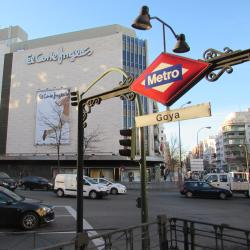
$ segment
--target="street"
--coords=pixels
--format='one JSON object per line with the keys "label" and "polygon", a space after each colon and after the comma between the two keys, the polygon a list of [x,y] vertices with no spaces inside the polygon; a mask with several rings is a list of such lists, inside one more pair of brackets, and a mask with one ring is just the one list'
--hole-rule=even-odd
{"label": "street", "polygon": [[[250,199],[246,198],[242,195],[238,195],[228,200],[190,198],[182,197],[177,189],[172,190],[148,190],[149,217],[149,221],[155,220],[156,216],[160,214],[165,214],[168,218],[175,217],[218,224],[223,223],[235,227],[243,228],[249,230],[250,220],[248,213],[250,203]],[[17,190],[16,192],[26,197],[42,200],[45,203],[53,205],[56,215],[55,221],[47,225],[42,226],[36,230],[37,236],[28,232],[24,232],[17,228],[0,228],[1,249],[18,249],[26,249],[43,244],[42,241],[53,243],[65,241],[73,239],[76,226],[76,197],[68,197],[58,198],[52,191],[31,191]],[[98,233],[134,225],[140,224],[140,210],[136,206],[136,198],[140,195],[140,190],[128,190],[128,193],[124,195],[110,195],[102,199],[94,200],[84,199],[84,212],[84,229],[91,230],[92,233]],[[34,245],[34,237],[37,239]]]}

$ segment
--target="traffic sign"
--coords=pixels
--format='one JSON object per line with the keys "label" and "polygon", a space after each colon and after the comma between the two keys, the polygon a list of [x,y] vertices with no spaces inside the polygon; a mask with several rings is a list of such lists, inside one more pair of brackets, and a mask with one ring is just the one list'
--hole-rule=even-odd
{"label": "traffic sign", "polygon": [[204,171],[203,159],[190,159],[190,165],[191,171]]}
{"label": "traffic sign", "polygon": [[131,86],[131,90],[140,94],[146,96],[163,104],[168,106],[174,103],[178,99],[192,87],[202,79],[210,67],[212,65],[204,61],[199,60],[195,60],[171,54],[165,53],[161,53],[147,69],[133,82]]}
{"label": "traffic sign", "polygon": [[187,107],[179,109],[172,110],[168,110],[163,112],[155,113],[147,115],[141,116],[136,116],[135,119],[135,123],[136,127],[141,127],[158,124],[162,123],[173,122],[183,120],[205,117],[211,116],[211,108],[210,103],[202,103],[204,104],[200,104]]}

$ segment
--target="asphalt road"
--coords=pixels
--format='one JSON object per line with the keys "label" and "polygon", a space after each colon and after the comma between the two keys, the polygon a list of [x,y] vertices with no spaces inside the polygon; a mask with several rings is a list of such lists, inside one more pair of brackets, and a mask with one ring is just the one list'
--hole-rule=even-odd
{"label": "asphalt road", "polygon": [[[234,227],[244,228],[250,230],[250,220],[249,213],[250,199],[242,195],[238,195],[228,200],[189,198],[180,195],[178,190],[148,190],[148,201],[149,221],[155,220],[157,215],[164,214],[168,217],[176,217],[219,224],[224,223]],[[41,241],[64,241],[73,238],[76,226],[76,197],[68,197],[58,198],[53,192],[47,191],[31,191],[17,190],[17,193],[30,198],[42,200],[45,203],[53,205],[56,213],[56,220],[50,224],[42,226],[35,231],[41,235],[37,236],[32,235],[26,236],[30,233],[21,231],[17,228],[0,228],[0,241],[1,243],[0,249],[16,249],[17,244],[19,249],[29,249],[27,246],[22,248],[21,243],[24,237],[29,238],[25,243],[34,246],[34,237],[36,237],[36,245],[40,245]],[[85,229],[91,229],[98,232],[103,232],[108,229],[115,229],[140,224],[140,210],[136,206],[136,199],[140,194],[140,190],[128,190],[128,193],[124,195],[110,195],[102,199],[94,200],[84,199],[84,206]],[[8,248],[1,248],[5,244]],[[54,234],[46,234],[53,231]]]}

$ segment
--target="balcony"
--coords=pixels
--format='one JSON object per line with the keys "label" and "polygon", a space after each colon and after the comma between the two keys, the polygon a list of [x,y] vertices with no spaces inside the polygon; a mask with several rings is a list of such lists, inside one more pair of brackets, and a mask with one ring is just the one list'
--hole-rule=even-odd
{"label": "balcony", "polygon": [[241,125],[235,125],[233,126],[227,126],[223,127],[223,133],[228,132],[243,131],[245,131],[245,126]]}

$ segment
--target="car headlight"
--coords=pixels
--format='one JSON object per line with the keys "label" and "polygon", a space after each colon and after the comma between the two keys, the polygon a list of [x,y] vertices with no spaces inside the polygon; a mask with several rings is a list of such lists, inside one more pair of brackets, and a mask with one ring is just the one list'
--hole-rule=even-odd
{"label": "car headlight", "polygon": [[38,208],[36,211],[40,216],[44,216],[51,211],[51,208],[47,207],[40,207],[42,208]]}
{"label": "car headlight", "polygon": [[8,183],[6,182],[2,182],[3,185],[8,186]]}

